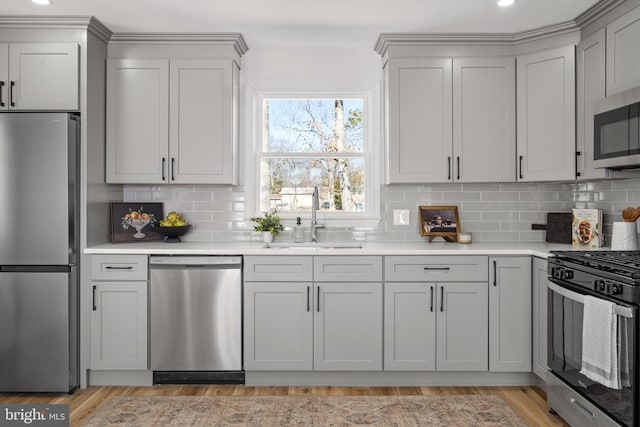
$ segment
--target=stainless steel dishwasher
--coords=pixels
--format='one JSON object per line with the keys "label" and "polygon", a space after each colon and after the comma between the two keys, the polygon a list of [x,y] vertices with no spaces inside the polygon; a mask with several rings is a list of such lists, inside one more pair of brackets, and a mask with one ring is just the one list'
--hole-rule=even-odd
{"label": "stainless steel dishwasher", "polygon": [[150,361],[155,383],[244,383],[244,373],[242,369],[242,283],[241,274],[242,256],[150,256]]}

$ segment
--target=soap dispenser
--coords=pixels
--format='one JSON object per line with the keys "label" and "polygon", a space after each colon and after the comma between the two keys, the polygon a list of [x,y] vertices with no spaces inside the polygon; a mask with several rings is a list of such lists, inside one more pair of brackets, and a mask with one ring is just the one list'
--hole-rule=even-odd
{"label": "soap dispenser", "polygon": [[300,243],[304,242],[304,233],[303,228],[301,224],[301,217],[297,217],[297,220],[296,225],[294,229],[294,240],[296,243]]}

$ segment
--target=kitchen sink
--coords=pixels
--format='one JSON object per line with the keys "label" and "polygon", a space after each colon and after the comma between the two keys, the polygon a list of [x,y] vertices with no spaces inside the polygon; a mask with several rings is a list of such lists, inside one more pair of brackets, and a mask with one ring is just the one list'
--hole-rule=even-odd
{"label": "kitchen sink", "polygon": [[270,249],[293,250],[305,250],[328,249],[361,249],[364,247],[362,243],[352,242],[337,242],[331,243],[327,242],[319,243],[298,243],[285,242],[281,243],[268,243],[263,247]]}

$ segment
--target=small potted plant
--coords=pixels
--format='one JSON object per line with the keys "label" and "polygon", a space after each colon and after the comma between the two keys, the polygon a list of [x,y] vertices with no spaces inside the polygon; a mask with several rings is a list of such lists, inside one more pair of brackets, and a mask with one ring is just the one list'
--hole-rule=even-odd
{"label": "small potted plant", "polygon": [[249,220],[255,223],[254,230],[257,231],[262,232],[263,240],[265,243],[269,243],[273,241],[274,235],[278,235],[284,228],[280,221],[280,217],[276,214],[266,212],[263,217],[253,217]]}

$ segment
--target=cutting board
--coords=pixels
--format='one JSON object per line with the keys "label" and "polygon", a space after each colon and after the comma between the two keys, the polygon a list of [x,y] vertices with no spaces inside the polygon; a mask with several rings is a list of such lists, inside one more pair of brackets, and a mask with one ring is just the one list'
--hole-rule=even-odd
{"label": "cutting board", "polygon": [[546,242],[553,243],[564,243],[571,244],[572,238],[571,239],[572,223],[572,213],[547,213],[546,236]]}

